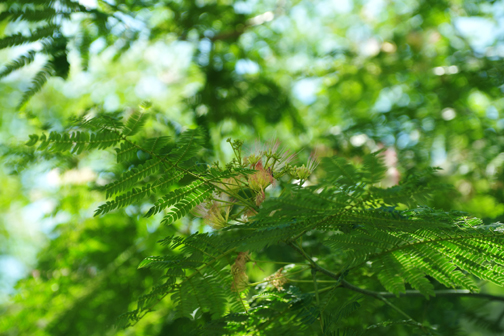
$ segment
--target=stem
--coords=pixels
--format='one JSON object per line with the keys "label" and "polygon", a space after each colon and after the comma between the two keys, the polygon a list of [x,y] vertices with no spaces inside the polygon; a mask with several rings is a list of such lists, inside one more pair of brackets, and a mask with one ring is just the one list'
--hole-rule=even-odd
{"label": "stem", "polygon": [[316,275],[317,270],[314,268],[312,268],[312,274],[314,287],[317,304],[318,308],[319,306],[320,314],[320,318],[319,316],[320,322],[321,330],[323,333],[324,328],[324,324],[322,311],[322,307],[320,306],[320,302],[318,289]]}
{"label": "stem", "polygon": [[[233,205],[236,205],[236,203],[234,202],[227,201],[214,198],[215,197],[210,197],[209,199],[217,202],[222,203]],[[223,207],[225,206],[220,206]]]}
{"label": "stem", "polygon": [[274,158],[274,160],[272,164],[271,169],[272,175],[273,173],[274,167],[278,160]]}
{"label": "stem", "polygon": [[301,248],[297,246],[293,243],[289,244],[300,253],[301,253],[306,260],[310,262],[311,266],[317,270],[318,271],[329,276],[329,277],[333,278],[338,281],[342,280],[341,279],[341,273],[334,273],[320,266],[311,259]]}
{"label": "stem", "polygon": [[[274,279],[269,279],[271,280],[265,280],[258,282],[253,283],[249,283],[248,286],[255,286],[262,283],[270,282]],[[310,280],[297,280],[287,279],[289,283],[290,282],[313,282]],[[292,275],[300,273],[305,271],[307,269],[303,269],[298,271],[290,273],[289,275]]]}
{"label": "stem", "polygon": [[[317,293],[322,293],[327,291],[329,290],[333,290],[333,289],[341,287],[341,285],[339,284],[335,286],[332,286],[326,287],[317,291],[319,292]],[[315,292],[307,292],[307,294],[315,294]],[[321,281],[319,280],[318,280],[319,282]]]}
{"label": "stem", "polygon": [[280,262],[274,261],[258,260],[251,260],[249,261],[260,263],[270,263],[286,265],[295,264],[297,263],[289,262]]}
{"label": "stem", "polygon": [[366,295],[370,296],[382,301],[389,306],[408,319],[416,323],[419,323],[416,321],[401,309],[390,302],[382,295],[380,293],[374,292],[369,291],[355,286],[347,282],[346,280],[342,279],[341,282],[342,287],[344,287],[353,291]]}
{"label": "stem", "polygon": [[418,323],[406,313],[396,306],[394,305],[383,297],[381,296],[377,296],[376,298],[382,301],[398,312],[409,320],[414,321],[412,322]]}
{"label": "stem", "polygon": [[264,165],[264,169],[267,169],[267,166],[270,159],[270,157],[267,157],[266,161]]}
{"label": "stem", "polygon": [[[415,290],[408,290],[404,293],[400,293],[397,295],[393,293],[387,292],[376,292],[364,289],[351,284],[345,280],[341,280],[341,286],[368,296],[379,298],[410,297],[424,297],[426,296],[419,291]],[[500,301],[504,302],[504,296],[498,296],[489,294],[479,293],[472,293],[468,290],[460,290],[455,289],[451,290],[447,289],[448,290],[438,290],[434,291],[436,297],[440,296],[455,297],[469,297],[492,300],[493,301]]]}
{"label": "stem", "polygon": [[[313,283],[313,280],[304,280],[288,279],[289,282],[307,283]],[[317,283],[330,283],[337,284],[340,282],[333,280],[317,280]]]}
{"label": "stem", "polygon": [[[304,251],[294,244],[289,244],[300,253],[301,253],[306,260],[309,261],[313,268],[320,272],[325,274],[341,283],[341,286],[351,290],[365,295],[374,297],[379,299],[383,298],[406,297],[424,297],[425,295],[416,290],[408,290],[404,293],[395,294],[388,292],[376,292],[364,289],[353,285],[341,278],[341,273],[334,273],[320,266],[309,257]],[[453,289],[453,290],[448,289],[444,290],[435,290],[434,292],[435,296],[460,297],[469,297],[483,299],[487,299],[493,301],[499,301],[504,302],[504,296],[499,296],[481,293],[472,293],[468,290]]]}
{"label": "stem", "polygon": [[237,296],[239,301],[240,301],[241,304],[247,314],[248,314],[248,310],[246,305],[243,301],[243,299],[241,293],[236,293]]}

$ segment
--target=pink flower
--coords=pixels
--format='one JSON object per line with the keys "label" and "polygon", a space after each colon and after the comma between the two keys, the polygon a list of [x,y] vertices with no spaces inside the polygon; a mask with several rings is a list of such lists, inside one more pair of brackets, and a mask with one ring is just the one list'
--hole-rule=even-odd
{"label": "pink flower", "polygon": [[[295,158],[296,154],[289,151],[291,150],[286,149],[280,145],[280,141],[276,139],[266,145],[267,148],[263,155],[271,156],[274,162],[275,162],[274,167],[275,170],[279,170],[289,163]],[[268,164],[265,168],[269,168]]]}
{"label": "pink flower", "polygon": [[249,175],[248,179],[250,188],[255,191],[263,191],[266,187],[274,182],[274,180],[270,170],[265,170],[260,160],[253,168],[258,171],[256,173]]}
{"label": "pink flower", "polygon": [[207,202],[199,205],[194,208],[193,213],[195,216],[203,218],[205,224],[210,226],[215,229],[220,229],[228,225],[229,216],[232,205],[233,204],[229,204],[230,200],[226,194],[222,194],[218,196],[218,200],[214,199]]}
{"label": "pink flower", "polygon": [[283,272],[283,267],[282,267],[273,274],[265,278],[265,281],[269,281],[271,285],[273,285],[278,291],[282,291],[284,289],[283,286],[285,284],[289,281],[288,280],[282,272]]}
{"label": "pink flower", "polygon": [[271,173],[273,174],[282,169],[286,165],[293,160],[296,155],[295,153],[292,153],[288,150],[282,147],[279,140],[275,139],[265,144],[263,144],[256,142],[254,149],[250,155],[244,159],[246,164],[250,165],[250,167],[256,169],[255,166],[260,162],[264,162],[264,168],[266,169],[271,168]]}
{"label": "pink flower", "polygon": [[259,206],[265,199],[265,194],[264,189],[269,185],[274,183],[274,179],[271,173],[271,169],[265,170],[260,160],[253,168],[257,170],[257,172],[253,174],[248,176],[249,186],[252,190],[257,192],[256,201],[256,205]]}

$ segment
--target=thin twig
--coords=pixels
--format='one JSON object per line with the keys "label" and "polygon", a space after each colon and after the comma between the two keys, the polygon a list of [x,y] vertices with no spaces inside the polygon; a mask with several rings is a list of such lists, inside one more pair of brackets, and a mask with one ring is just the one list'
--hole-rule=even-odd
{"label": "thin twig", "polygon": [[[377,292],[371,291],[355,286],[351,284],[345,280],[341,280],[342,287],[361,293],[368,296],[388,298],[399,297],[424,297],[426,296],[419,291],[415,290],[408,290],[404,293],[395,294],[388,292]],[[446,289],[448,290],[438,290],[434,291],[436,297],[442,296],[455,297],[470,297],[484,299],[488,299],[494,301],[504,301],[504,296],[499,296],[481,293],[472,293],[468,290],[464,290],[456,289],[452,290]]]}
{"label": "thin twig", "polygon": [[406,313],[398,307],[394,305],[386,299],[383,297],[378,295],[376,298],[382,301],[389,306],[398,312],[409,320],[410,320],[418,324],[418,322],[416,321]]}
{"label": "thin twig", "polygon": [[324,323],[323,319],[322,308],[320,305],[319,293],[318,291],[317,280],[316,276],[317,270],[314,268],[312,268],[312,273],[314,288],[317,304],[318,308],[319,306],[320,314],[320,318],[319,316],[321,329],[323,332],[324,328]]}
{"label": "thin twig", "polygon": [[[286,265],[296,264],[298,263],[290,262],[281,262],[275,261],[259,260],[255,260],[251,259],[250,261],[252,262],[261,263],[270,263]],[[307,265],[302,265],[302,264],[300,265],[305,266]]]}
{"label": "thin twig", "polygon": [[334,273],[320,266],[316,263],[299,247],[294,243],[289,244],[300,253],[301,253],[306,260],[309,261],[313,268],[322,273],[328,275],[328,276],[337,280],[340,280],[341,274],[342,273]]}
{"label": "thin twig", "polygon": [[[364,289],[353,285],[341,278],[341,273],[334,273],[320,266],[307,255],[304,251],[294,244],[292,242],[291,246],[304,256],[304,258],[315,268],[322,273],[341,282],[342,287],[358,292],[365,295],[378,298],[380,297],[384,298],[405,297],[418,297],[422,296],[426,296],[419,291],[415,290],[408,290],[403,293],[396,294],[388,292],[376,292]],[[487,299],[493,301],[500,301],[504,302],[504,296],[499,296],[482,293],[472,293],[468,290],[454,289],[448,289],[444,290],[434,290],[435,297],[441,296],[456,297],[469,297],[481,299]]]}

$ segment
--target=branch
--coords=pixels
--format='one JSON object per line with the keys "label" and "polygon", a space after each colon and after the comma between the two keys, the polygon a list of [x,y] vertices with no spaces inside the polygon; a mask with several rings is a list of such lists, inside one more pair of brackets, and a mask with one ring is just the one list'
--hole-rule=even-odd
{"label": "branch", "polygon": [[[295,248],[299,253],[301,253],[306,260],[309,261],[312,266],[312,274],[315,274],[317,270],[337,280],[341,283],[341,286],[349,289],[366,295],[371,296],[382,301],[398,312],[409,320],[418,323],[416,321],[399,308],[391,303],[378,293],[365,290],[350,284],[343,279],[340,274],[334,273],[320,266],[304,252],[304,250],[293,243],[290,245]],[[315,285],[315,292],[318,296],[316,284]],[[322,319],[320,324],[322,325]],[[314,277],[314,281],[316,280]]]}
{"label": "branch", "polygon": [[[388,292],[376,292],[361,288],[351,284],[342,278],[340,273],[334,273],[320,266],[312,259],[299,247],[293,243],[289,244],[300,253],[311,264],[312,268],[337,280],[341,283],[341,286],[364,295],[374,297],[383,301],[384,298],[405,297],[424,297],[426,296],[419,291],[415,290],[408,290],[404,293],[396,294]],[[434,291],[436,297],[440,296],[457,297],[470,297],[482,299],[487,299],[493,301],[500,301],[504,302],[504,296],[499,296],[481,293],[472,293],[468,290],[452,289],[448,289],[444,290],[438,290]]]}
{"label": "branch", "polygon": [[319,293],[317,284],[316,273],[317,272],[315,268],[312,268],[311,273],[312,273],[313,281],[315,292],[316,299],[317,303],[317,306],[319,306],[320,312],[320,319],[319,317],[320,322],[321,330],[325,330],[324,329],[323,310],[320,304]]}
{"label": "branch", "polygon": [[[405,297],[411,297],[420,296],[424,297],[426,296],[419,291],[415,290],[408,290],[404,293],[401,293],[398,295],[388,292],[376,292],[367,290],[356,286],[351,284],[345,280],[341,279],[341,286],[351,290],[365,295],[370,296],[377,298],[382,298]],[[479,293],[472,293],[468,290],[453,289],[453,290],[448,289],[446,290],[438,290],[434,291],[435,297],[442,296],[463,297],[461,296],[492,300],[493,301],[504,301],[504,296],[497,296],[489,294]]]}
{"label": "branch", "polygon": [[320,266],[311,259],[303,250],[294,243],[290,243],[291,246],[295,249],[301,254],[302,254],[305,259],[311,263],[312,268],[326,275],[339,281],[341,280],[341,273],[334,273]]}

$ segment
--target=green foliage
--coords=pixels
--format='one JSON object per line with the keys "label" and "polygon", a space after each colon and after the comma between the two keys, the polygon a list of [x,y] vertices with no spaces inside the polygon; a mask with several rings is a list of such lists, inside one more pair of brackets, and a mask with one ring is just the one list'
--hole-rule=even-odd
{"label": "green foliage", "polygon": [[69,0],[57,2],[51,1],[25,1],[21,3],[9,0],[3,5],[7,8],[0,15],[0,21],[5,21],[34,24],[37,28],[33,29],[27,34],[17,33],[6,36],[0,39],[0,49],[23,45],[35,42],[41,43],[43,47],[38,50],[31,50],[27,55],[23,55],[11,61],[0,73],[0,78],[33,62],[35,55],[40,54],[47,56],[48,60],[33,78],[29,87],[23,94],[17,108],[21,108],[31,97],[41,90],[49,78],[56,76],[66,79],[69,73],[70,65],[67,59],[67,50],[68,40],[61,32],[63,23],[70,21],[72,13],[88,12],[87,8]]}
{"label": "green foliage", "polygon": [[[98,2],[94,9],[70,0],[6,1],[0,4],[4,46],[18,46],[0,70],[0,79],[42,59],[42,67],[24,79],[26,90],[19,105],[32,101],[15,119],[11,99],[22,86],[13,75],[1,85],[3,101],[2,139],[24,138],[36,128],[27,148],[5,142],[0,148],[9,172],[19,174],[13,181],[0,174],[4,192],[0,194],[1,226],[20,228],[18,216],[36,214],[46,200],[57,206],[38,222],[48,226],[66,216],[72,218],[49,233],[50,243],[41,253],[35,271],[19,284],[19,293],[1,309],[0,333],[46,335],[224,335],[228,334],[359,335],[464,335],[502,333],[500,308],[497,285],[503,285],[502,226],[497,221],[502,211],[502,107],[503,65],[499,38],[485,49],[462,29],[466,19],[498,24],[499,2],[435,2],[431,1],[389,2],[376,8],[366,2],[351,1],[350,8],[329,1],[305,2],[147,1]],[[246,164],[252,145],[225,165],[209,164],[231,153],[221,144],[231,135],[251,145],[255,137],[268,138],[274,133],[294,150],[312,146],[323,157],[316,173],[305,167],[272,167],[263,156],[264,169]],[[153,113],[146,114],[147,105],[128,113],[124,120],[93,105],[106,101],[108,111],[146,97],[154,98]],[[38,164],[52,171],[47,183],[61,182],[50,196],[29,176]],[[159,85],[169,94],[139,93],[145,82]],[[2,254],[25,250],[1,236]],[[135,327],[117,331],[111,327],[115,317],[128,309],[121,322]],[[65,119],[84,109],[85,118],[65,129]],[[164,56],[167,51],[177,55],[184,47],[192,51],[183,61]],[[64,87],[51,77],[67,78],[72,61],[72,74]],[[315,175],[292,184],[301,171]],[[464,209],[483,218],[479,220],[451,209]],[[117,164],[110,168],[110,154],[115,152]],[[443,172],[426,168],[432,164],[443,166]],[[163,47],[161,60],[153,46]],[[34,236],[32,227],[20,230]]]}
{"label": "green foliage", "polygon": [[183,177],[183,173],[176,173],[169,177],[162,177],[152,184],[148,184],[144,186],[140,189],[138,188],[134,188],[118,196],[112,201],[108,201],[104,204],[99,207],[95,212],[95,216],[107,213],[113,210],[126,207],[127,206],[141,201],[149,196],[156,191],[165,190],[173,184],[177,182]]}
{"label": "green foliage", "polygon": [[[408,295],[407,284],[427,298],[436,296],[439,285],[478,293],[476,278],[500,285],[504,282],[503,228],[501,224],[487,225],[460,212],[444,212],[420,205],[439,186],[427,182],[435,174],[435,169],[409,175],[397,186],[386,189],[379,187],[386,169],[380,152],[364,155],[360,168],[340,157],[327,157],[322,160],[323,177],[315,186],[284,185],[282,195],[265,200],[264,188],[287,169],[297,171],[297,167],[285,166],[286,154],[278,154],[279,165],[268,166],[268,158],[282,152],[275,146],[260,152],[248,163],[241,163],[241,142],[231,142],[236,156],[224,169],[195,164],[194,158],[203,150],[205,136],[198,130],[189,130],[181,134],[171,147],[167,137],[150,138],[138,144],[128,138],[140,131],[146,117],[143,113],[133,112],[123,126],[114,121],[107,125],[106,117],[83,124],[101,131],[90,134],[82,132],[64,133],[53,132],[47,137],[30,136],[29,146],[40,142],[39,150],[81,153],[84,149],[107,148],[122,142],[116,150],[118,164],[132,161],[134,149],[148,154],[103,188],[107,198],[120,194],[96,209],[95,216],[131,205],[137,205],[158,192],[164,193],[146,213],[147,218],[164,211],[163,224],[173,224],[199,206],[198,215],[204,217],[215,230],[210,233],[197,233],[187,236],[172,235],[160,241],[170,253],[164,256],[152,256],[143,260],[138,267],[163,271],[163,282],[138,299],[137,308],[123,315],[119,322],[126,327],[136,324],[168,295],[176,310],[175,319],[190,318],[201,321],[189,327],[188,332],[201,333],[303,333],[317,332],[326,335],[351,334],[357,331],[347,321],[354,315],[358,316],[363,298],[350,295],[352,291],[377,298],[385,295],[350,285],[366,271],[368,280],[376,279],[390,295]],[[280,269],[254,288],[254,296],[241,296],[254,286],[248,283],[246,262],[254,255],[274,246],[282,246],[299,252],[296,262],[284,271]],[[312,293],[292,285],[284,288],[289,281],[312,281],[302,279],[311,267],[315,289]],[[330,248],[332,252],[310,257],[320,247],[314,248],[314,242]],[[167,192],[168,188],[185,178],[190,178],[185,184]],[[332,281],[332,286],[319,290],[321,284]],[[332,308],[343,300],[349,300],[337,309]],[[424,327],[410,319],[413,326]]]}
{"label": "green foliage", "polygon": [[122,140],[121,135],[104,130],[106,131],[94,133],[77,132],[69,133],[65,133],[51,132],[47,138],[44,134],[39,138],[33,134],[27,144],[28,145],[33,146],[40,140],[40,144],[37,150],[42,150],[47,149],[60,152],[67,151],[78,154],[87,149],[104,149],[115,145]]}
{"label": "green foliage", "polygon": [[0,39],[0,49],[2,49],[14,46],[21,45],[32,42],[36,41],[52,36],[58,27],[54,25],[47,25],[47,26],[39,28],[33,31],[27,36],[25,36],[20,33],[9,36],[3,37],[5,38]]}
{"label": "green foliage", "polygon": [[27,102],[34,94],[40,90],[50,77],[54,75],[55,71],[53,64],[51,62],[47,62],[42,68],[34,77],[28,89],[24,92],[19,106],[20,106]]}
{"label": "green foliage", "polygon": [[151,159],[124,173],[115,181],[103,187],[106,191],[106,197],[109,198],[116,194],[127,190],[132,188],[136,183],[138,181],[142,180],[158,171],[162,163],[160,159],[156,157]]}
{"label": "green foliage", "polygon": [[18,20],[21,21],[36,22],[47,21],[49,22],[59,16],[69,16],[70,13],[60,12],[50,7],[33,9],[29,8],[25,8],[23,11],[18,8],[13,7],[8,10],[0,14],[0,20],[7,20],[14,21]]}

